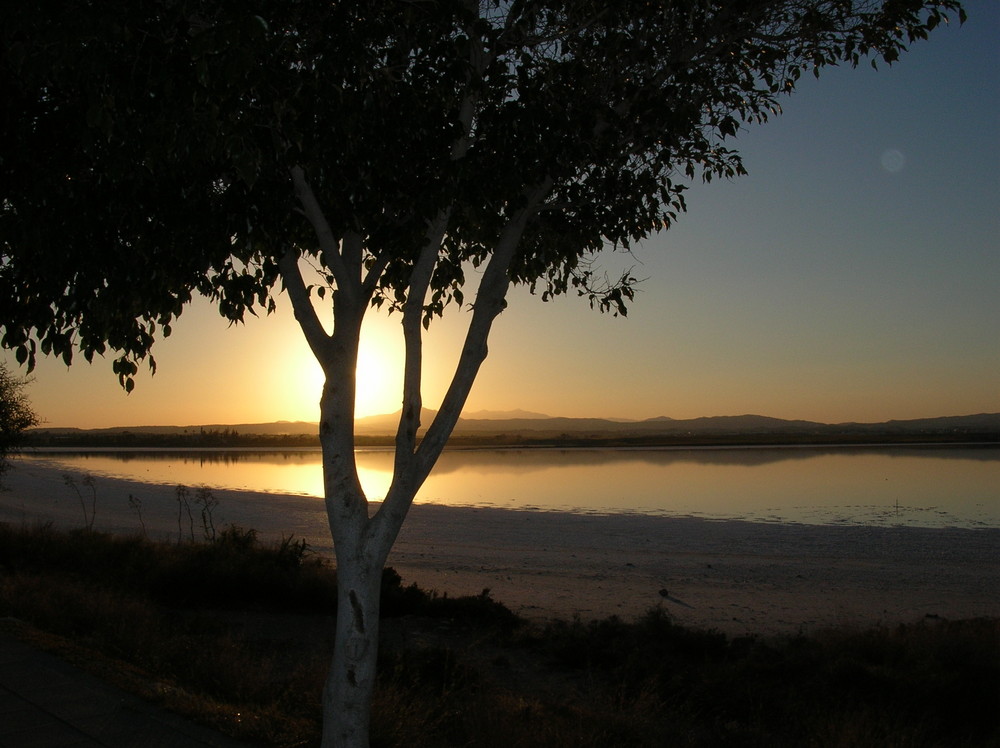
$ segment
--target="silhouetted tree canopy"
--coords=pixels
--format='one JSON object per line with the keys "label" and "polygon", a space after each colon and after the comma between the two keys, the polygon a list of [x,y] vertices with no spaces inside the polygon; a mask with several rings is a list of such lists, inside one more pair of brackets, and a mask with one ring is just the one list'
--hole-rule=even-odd
{"label": "silhouetted tree canopy", "polygon": [[[50,0],[7,8],[2,29],[0,304],[3,344],[30,366],[38,349],[70,360],[75,346],[88,358],[114,350],[116,370],[129,389],[137,366],[195,293],[211,296],[231,321],[272,306],[279,259],[292,249],[311,259],[343,294],[355,284],[377,304],[400,307],[412,290],[414,266],[432,221],[446,219],[423,310],[429,319],[452,300],[461,302],[466,269],[484,263],[519,206],[535,205],[510,266],[510,279],[549,296],[574,289],[602,308],[624,313],[633,287],[629,276],[606,283],[591,268],[592,255],[608,247],[623,248],[671,224],[684,206],[685,181],[743,174],[739,156],[724,144],[745,123],[767,120],[800,77],[832,64],[889,61],[960,7],[956,0],[664,2],[410,0],[357,3],[162,0],[91,2]],[[324,213],[320,240],[302,215],[293,172]],[[345,279],[361,266],[367,272],[364,285]]]}

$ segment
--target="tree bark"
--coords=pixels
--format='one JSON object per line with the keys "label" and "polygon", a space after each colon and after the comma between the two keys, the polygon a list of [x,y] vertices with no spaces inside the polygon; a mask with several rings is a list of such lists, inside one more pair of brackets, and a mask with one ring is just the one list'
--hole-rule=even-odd
{"label": "tree bark", "polygon": [[334,652],[323,695],[323,725],[322,748],[368,748],[371,704],[375,685],[379,630],[380,593],[384,554],[373,552],[362,544],[346,550],[340,542],[337,552],[338,603]]}
{"label": "tree bark", "polygon": [[323,748],[367,748],[369,743],[370,709],[375,682],[378,641],[381,573],[390,545],[373,535],[368,513],[368,503],[358,477],[354,452],[354,412],[357,356],[364,306],[342,296],[335,298],[335,329],[322,364],[327,377],[321,400],[320,440],[322,445],[326,509],[336,557],[338,598],[334,652],[323,698]]}

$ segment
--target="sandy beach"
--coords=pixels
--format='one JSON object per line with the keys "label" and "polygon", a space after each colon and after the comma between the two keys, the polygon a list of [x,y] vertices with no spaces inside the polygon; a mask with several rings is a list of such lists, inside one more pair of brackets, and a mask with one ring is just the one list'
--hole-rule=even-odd
{"label": "sandy beach", "polygon": [[[405,580],[449,595],[478,594],[484,589],[513,610],[529,618],[635,616],[660,605],[681,624],[720,630],[730,634],[808,632],[843,624],[862,627],[915,621],[929,616],[951,619],[1000,615],[1000,529],[934,529],[901,527],[823,526],[723,521],[633,514],[591,515],[415,504],[388,561]],[[322,554],[332,553],[322,502],[310,497],[217,490],[214,523],[220,528],[232,523],[257,529],[263,538],[302,537]],[[85,518],[77,494],[65,484],[64,470],[16,461],[0,492],[0,522],[50,521],[62,528],[82,527]],[[141,499],[141,518],[150,537],[175,538],[192,530],[185,516],[178,526],[178,505],[174,487],[98,477],[94,529],[138,533],[140,513],[128,504],[130,495]],[[88,503],[92,496],[77,473],[76,483]]]}

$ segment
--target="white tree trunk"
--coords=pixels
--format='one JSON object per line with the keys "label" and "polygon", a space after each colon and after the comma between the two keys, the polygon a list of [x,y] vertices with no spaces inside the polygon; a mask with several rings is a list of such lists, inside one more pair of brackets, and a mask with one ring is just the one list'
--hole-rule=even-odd
{"label": "white tree trunk", "polygon": [[369,745],[370,709],[375,686],[378,645],[380,592],[383,561],[363,553],[352,559],[343,558],[338,552],[338,605],[334,654],[323,694],[323,727],[322,748],[365,748]]}
{"label": "white tree trunk", "polygon": [[337,304],[337,326],[323,363],[327,378],[321,401],[320,439],[322,444],[326,509],[336,555],[338,596],[334,653],[323,696],[323,748],[367,748],[369,743],[370,709],[375,685],[378,644],[381,573],[393,540],[378,537],[368,514],[368,503],[358,477],[354,451],[355,371],[363,307],[342,301]]}
{"label": "white tree trunk", "polygon": [[487,353],[486,342],[493,322],[503,309],[509,283],[508,268],[529,217],[551,188],[551,178],[525,192],[526,205],[513,215],[501,234],[484,272],[466,339],[454,377],[436,418],[418,447],[416,438],[421,408],[421,324],[427,292],[450,211],[445,211],[428,225],[426,241],[410,277],[403,324],[406,352],[402,414],[397,435],[393,481],[379,511],[369,518],[369,505],[359,481],[354,452],[354,417],[357,359],[362,321],[382,267],[377,259],[368,272],[376,274],[361,281],[362,263],[361,236],[346,233],[338,246],[301,168],[291,172],[304,212],[313,225],[336,280],[333,333],[327,335],[312,305],[298,266],[298,252],[290,251],[278,264],[297,319],[327,378],[320,404],[320,437],[323,453],[325,501],[337,561],[338,605],[334,654],[323,696],[323,748],[368,748],[371,706],[376,677],[381,583],[383,567],[413,499],[447,442]]}

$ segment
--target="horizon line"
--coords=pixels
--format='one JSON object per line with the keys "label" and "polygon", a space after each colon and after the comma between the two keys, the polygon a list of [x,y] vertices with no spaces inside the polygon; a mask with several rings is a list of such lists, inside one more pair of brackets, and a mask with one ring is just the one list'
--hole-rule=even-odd
{"label": "horizon line", "polygon": [[[652,421],[680,422],[729,418],[760,418],[791,423],[807,423],[828,426],[871,425],[916,421],[1000,416],[1000,412],[983,411],[976,413],[954,414],[938,416],[921,416],[913,418],[892,418],[884,420],[827,422],[801,418],[785,418],[754,413],[729,414],[688,418],[675,418],[668,416],[655,416],[644,418],[634,418],[595,416],[555,416],[519,410],[507,411],[481,410],[461,415],[459,420],[500,421],[549,421],[553,420],[570,421],[604,421],[621,424],[640,424]],[[184,424],[149,423],[137,425],[93,426],[64,426],[38,425],[25,431],[65,430],[94,431],[107,430],[164,428],[185,429],[202,429],[208,427],[218,427],[229,428],[266,425],[299,424],[318,427],[319,421],[280,419],[272,421],[246,421],[229,423],[211,422]],[[356,417],[355,422],[396,417],[401,411]],[[477,413],[488,412],[495,415],[476,418]],[[437,412],[432,409],[424,408],[429,412]],[[529,415],[515,415],[525,412]]]}

